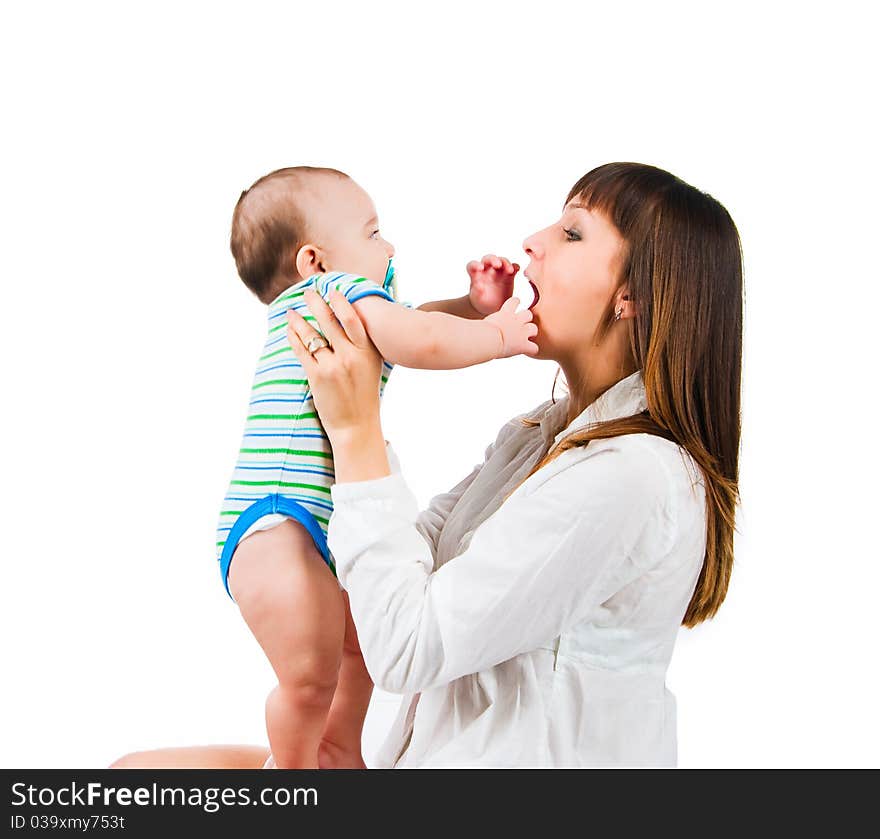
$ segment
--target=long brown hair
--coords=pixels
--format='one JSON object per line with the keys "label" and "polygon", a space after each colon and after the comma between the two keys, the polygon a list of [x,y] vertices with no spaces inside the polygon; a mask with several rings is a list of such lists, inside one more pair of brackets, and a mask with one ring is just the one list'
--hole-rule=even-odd
{"label": "long brown hair", "polygon": [[[610,163],[589,171],[571,189],[565,203],[575,199],[590,209],[600,211],[615,225],[625,242],[620,278],[598,332],[600,340],[614,322],[613,298],[625,284],[638,314],[627,321],[632,354],[645,384],[647,410],[633,416],[608,421],[564,437],[556,448],[537,463],[527,477],[572,447],[588,445],[592,440],[645,432],[669,439],[685,448],[702,470],[706,492],[707,536],[703,566],[681,625],[691,628],[715,615],[726,595],[732,570],[735,509],[739,503],[738,462],[741,429],[740,406],[743,307],[742,254],[739,234],[729,212],[715,199],[660,168],[636,163]],[[528,425],[538,424],[535,420],[522,419]]]}

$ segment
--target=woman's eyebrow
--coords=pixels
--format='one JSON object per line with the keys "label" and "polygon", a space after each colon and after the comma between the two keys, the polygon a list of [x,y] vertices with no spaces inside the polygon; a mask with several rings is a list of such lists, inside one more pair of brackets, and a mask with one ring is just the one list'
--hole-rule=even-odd
{"label": "woman's eyebrow", "polygon": [[567,205],[566,206],[565,210],[580,210],[586,215],[577,217],[581,219],[580,223],[585,224],[589,222],[590,226],[592,223],[591,209],[584,204],[578,202],[574,202]]}

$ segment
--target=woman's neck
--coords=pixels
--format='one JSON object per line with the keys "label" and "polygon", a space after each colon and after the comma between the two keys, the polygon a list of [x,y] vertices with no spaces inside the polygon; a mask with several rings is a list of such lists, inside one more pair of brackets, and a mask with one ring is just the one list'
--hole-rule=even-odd
{"label": "woman's neck", "polygon": [[590,405],[606,391],[618,382],[635,372],[637,368],[633,361],[623,364],[619,358],[613,360],[595,356],[576,364],[572,359],[559,362],[567,383],[569,394],[569,405],[566,423],[566,427]]}

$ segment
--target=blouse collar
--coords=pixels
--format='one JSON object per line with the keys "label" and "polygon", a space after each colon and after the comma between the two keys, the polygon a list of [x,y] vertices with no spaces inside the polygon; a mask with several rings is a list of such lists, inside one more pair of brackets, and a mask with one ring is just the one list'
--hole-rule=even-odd
{"label": "blouse collar", "polygon": [[631,416],[646,410],[647,406],[645,389],[641,369],[614,384],[589,405],[567,426],[553,436],[554,432],[566,418],[571,397],[566,395],[550,406],[539,420],[545,443],[553,440],[550,450],[556,446],[562,438],[576,431],[610,420]]}

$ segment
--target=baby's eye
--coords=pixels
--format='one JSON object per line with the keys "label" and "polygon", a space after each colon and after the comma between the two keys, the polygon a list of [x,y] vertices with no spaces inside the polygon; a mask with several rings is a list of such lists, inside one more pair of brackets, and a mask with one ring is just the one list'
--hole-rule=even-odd
{"label": "baby's eye", "polygon": [[370,234],[370,238],[374,238],[378,236],[380,231],[377,229]]}
{"label": "baby's eye", "polygon": [[577,241],[581,239],[580,234],[576,231],[569,229],[563,227],[563,230],[567,237],[568,241]]}

